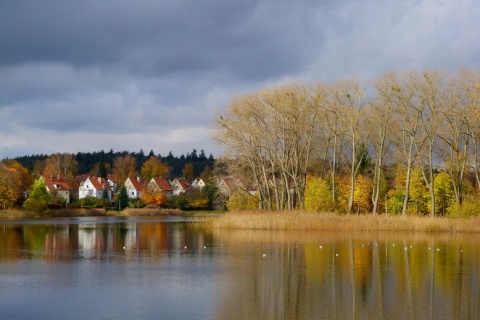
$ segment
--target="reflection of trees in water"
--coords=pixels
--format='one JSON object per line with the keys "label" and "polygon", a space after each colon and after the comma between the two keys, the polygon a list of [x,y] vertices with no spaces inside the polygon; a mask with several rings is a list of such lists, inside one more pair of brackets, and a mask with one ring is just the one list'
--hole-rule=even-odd
{"label": "reflection of trees in water", "polygon": [[[40,259],[53,262],[83,259],[120,262],[151,257],[166,259],[188,255],[193,258],[207,255],[218,267],[217,272],[207,273],[218,286],[217,319],[311,319],[315,318],[338,319],[403,319],[407,318],[426,319],[471,319],[480,317],[480,254],[479,235],[443,235],[379,233],[333,233],[238,231],[220,231],[208,232],[185,223],[127,222],[89,224],[3,224],[0,228],[0,261],[26,259]],[[211,250],[203,250],[203,245],[215,247]]]}
{"label": "reflection of trees in water", "polygon": [[119,223],[57,224],[34,224],[2,225],[0,231],[0,260],[14,260],[26,258],[42,259],[48,261],[98,260],[121,260],[164,255],[167,251],[170,256],[185,253],[184,247],[189,248],[189,253],[193,253],[192,248],[197,248],[199,252],[202,247],[211,243],[211,237],[207,236],[202,232],[192,230],[189,224],[181,223],[169,224],[154,222],[117,222]]}
{"label": "reflection of trees in water", "polygon": [[318,236],[305,235],[306,241],[302,241],[302,236],[284,232],[230,231],[215,233],[215,239],[232,250],[229,263],[228,285],[220,284],[222,300],[218,302],[217,319],[311,319],[315,318],[336,319],[468,319],[480,317],[479,308],[480,268],[478,240],[461,237],[429,236],[390,236],[364,236],[340,235]]}

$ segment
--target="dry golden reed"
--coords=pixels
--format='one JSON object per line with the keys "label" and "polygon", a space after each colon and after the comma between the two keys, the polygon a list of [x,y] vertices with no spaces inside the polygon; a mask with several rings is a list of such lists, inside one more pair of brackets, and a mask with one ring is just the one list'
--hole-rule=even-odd
{"label": "dry golden reed", "polygon": [[242,211],[238,212],[231,212],[210,220],[211,226],[215,229],[287,230],[311,230],[334,231],[402,231],[443,232],[480,232],[480,218],[451,219],[447,218],[438,218],[411,216],[406,217],[391,215],[340,215],[329,213],[318,213],[303,211],[269,212],[264,211]]}
{"label": "dry golden reed", "polygon": [[182,211],[178,209],[172,209],[152,208],[128,208],[122,211],[116,212],[114,214],[118,216],[151,216],[172,215],[178,215],[182,213]]}

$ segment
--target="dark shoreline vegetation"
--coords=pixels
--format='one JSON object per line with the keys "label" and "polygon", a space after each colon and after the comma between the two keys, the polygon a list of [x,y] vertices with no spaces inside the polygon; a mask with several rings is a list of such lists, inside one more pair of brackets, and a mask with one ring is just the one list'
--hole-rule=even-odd
{"label": "dark shoreline vegetation", "polygon": [[40,214],[24,210],[12,209],[0,211],[0,220],[32,219],[53,218],[117,216],[135,217],[156,216],[191,216],[204,218],[201,225],[206,228],[211,229],[249,230],[258,231],[263,230],[292,231],[296,230],[329,232],[334,231],[358,231],[362,232],[375,231],[420,232],[480,233],[480,217],[462,218],[454,218],[422,216],[380,215],[320,213],[304,211],[266,211],[258,210],[229,212],[225,213],[217,211],[184,211],[177,209],[144,209],[130,208],[122,211],[108,211],[104,209],[64,209],[50,210]]}
{"label": "dark shoreline vegetation", "polygon": [[146,209],[129,208],[119,211],[107,210],[103,208],[81,208],[79,209],[61,209],[47,210],[41,213],[26,210],[16,209],[9,209],[0,211],[0,220],[13,219],[31,219],[54,218],[85,217],[119,216],[161,216],[184,215],[190,214],[179,209],[160,209],[162,208]]}

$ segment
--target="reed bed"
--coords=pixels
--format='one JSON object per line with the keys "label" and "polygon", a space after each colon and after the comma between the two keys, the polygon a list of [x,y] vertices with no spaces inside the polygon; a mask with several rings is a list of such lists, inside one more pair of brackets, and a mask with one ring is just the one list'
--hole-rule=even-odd
{"label": "reed bed", "polygon": [[118,216],[154,216],[177,215],[181,215],[182,211],[179,209],[172,209],[152,208],[128,208],[122,211],[116,211],[112,212],[113,215]]}
{"label": "reed bed", "polygon": [[106,210],[101,208],[90,209],[82,208],[78,209],[57,209],[53,210],[51,209],[44,212],[36,212],[18,209],[11,209],[0,211],[0,219],[35,219],[40,218],[63,217],[76,217],[99,216],[107,216]]}
{"label": "reed bed", "polygon": [[329,213],[317,213],[302,211],[272,212],[260,211],[251,211],[243,212],[231,212],[214,219],[208,220],[212,228],[217,229],[239,229],[262,230],[296,230],[345,231],[411,231],[434,232],[480,232],[480,218],[467,218],[463,219],[441,218],[410,216],[405,217],[390,215],[341,215]]}
{"label": "reed bed", "polygon": [[8,209],[6,210],[1,210],[0,213],[0,219],[19,219],[36,218],[39,214],[31,211],[27,211],[18,209]]}

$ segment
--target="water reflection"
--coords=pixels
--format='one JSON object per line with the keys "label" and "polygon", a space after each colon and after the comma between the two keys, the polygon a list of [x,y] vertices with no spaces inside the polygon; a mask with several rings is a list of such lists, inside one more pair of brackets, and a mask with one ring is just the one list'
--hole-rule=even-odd
{"label": "water reflection", "polygon": [[[115,278],[114,267],[108,267],[108,277],[101,273],[102,284],[106,291],[120,285],[123,294],[134,288],[138,301],[137,310],[150,310],[151,314],[145,318],[158,318],[158,311],[183,319],[193,315],[198,319],[453,319],[471,319],[480,317],[480,238],[475,235],[448,235],[373,233],[316,233],[241,231],[207,231],[194,224],[181,221],[84,219],[78,220],[25,223],[0,223],[0,280],[12,280],[7,278],[26,276],[13,271],[1,273],[17,262],[39,261],[56,266],[63,265],[70,282],[72,274],[84,272],[69,290],[66,281],[53,284],[75,294],[82,281],[87,281],[86,287],[98,282],[99,269],[88,269],[90,273],[74,266],[110,263],[129,267],[118,271],[123,278]],[[178,299],[189,300],[189,307],[177,304],[176,291],[183,293]],[[22,289],[12,285],[9,290],[24,295]],[[58,277],[58,270],[49,277]],[[164,268],[152,268],[164,263]],[[161,300],[170,302],[159,306]],[[45,285],[53,285],[51,278]],[[110,301],[111,306],[117,306],[115,301]]]}
{"label": "water reflection", "polygon": [[478,236],[417,235],[393,234],[319,234],[263,233],[247,231],[236,231],[231,233],[217,232],[214,238],[225,245],[236,249],[236,254],[257,257],[233,272],[230,277],[238,283],[242,278],[245,284],[235,287],[227,286],[223,301],[218,305],[221,310],[218,320],[233,317],[240,319],[252,318],[261,319],[466,319],[479,318],[480,293]]}
{"label": "water reflection", "polygon": [[204,237],[197,238],[197,234],[188,230],[191,225],[183,220],[175,221],[142,220],[124,221],[119,222],[89,219],[91,220],[71,220],[44,221],[42,225],[38,221],[19,224],[9,223],[0,224],[0,260],[33,259],[42,259],[46,261],[98,260],[109,259],[127,259],[131,257],[143,257],[154,256],[177,250],[181,248],[185,249],[203,246],[205,241]]}

